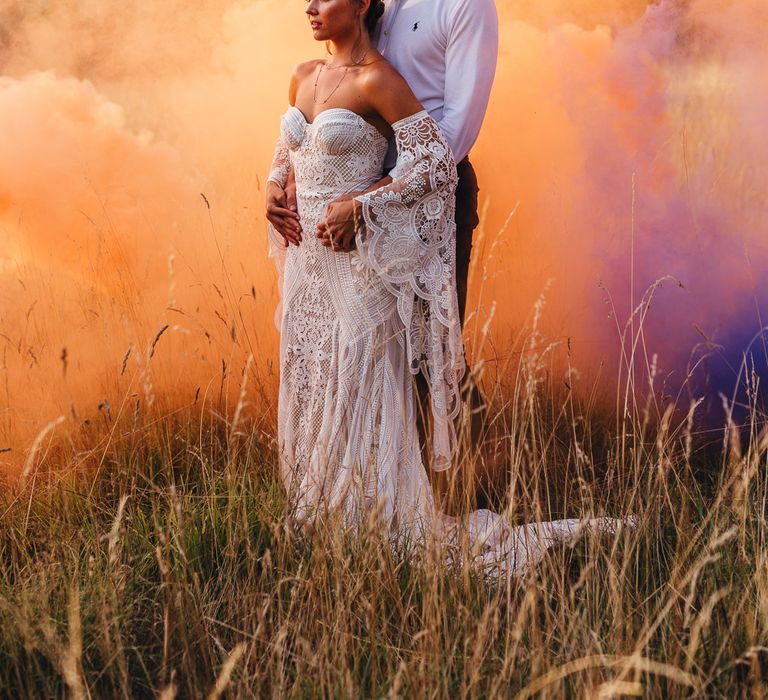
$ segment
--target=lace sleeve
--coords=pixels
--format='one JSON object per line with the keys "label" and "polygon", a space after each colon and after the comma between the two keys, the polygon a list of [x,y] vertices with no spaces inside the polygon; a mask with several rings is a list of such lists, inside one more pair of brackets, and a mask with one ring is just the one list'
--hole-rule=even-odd
{"label": "lace sleeve", "polygon": [[266,182],[272,181],[284,188],[286,185],[291,168],[289,153],[289,149],[281,138],[279,138],[276,145],[273,159],[269,175]]}
{"label": "lace sleeve", "polygon": [[356,236],[357,247],[362,261],[376,272],[398,300],[398,310],[406,332],[406,345],[411,373],[416,374],[421,370],[428,381],[434,422],[433,430],[434,470],[441,471],[450,467],[455,448],[456,436],[453,420],[460,409],[460,384],[465,368],[456,290],[455,209],[456,168],[451,149],[436,123],[425,110],[392,124],[398,151],[398,162],[391,174],[393,183],[356,198],[361,205],[364,226]]}
{"label": "lace sleeve", "polygon": [[[267,221],[268,246],[268,255],[274,262],[278,276],[277,283],[278,302],[274,316],[274,322],[279,331],[281,325],[282,307],[282,297],[283,277],[287,245],[284,239],[271,223]],[[277,142],[270,172],[266,182],[272,181],[284,188],[286,184],[291,169],[290,152],[281,137]]]}

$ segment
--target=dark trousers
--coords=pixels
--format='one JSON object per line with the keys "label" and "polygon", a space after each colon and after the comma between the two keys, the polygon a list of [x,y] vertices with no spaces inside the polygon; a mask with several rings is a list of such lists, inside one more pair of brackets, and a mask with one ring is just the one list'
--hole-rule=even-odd
{"label": "dark trousers", "polygon": [[461,323],[464,324],[467,292],[467,281],[474,231],[479,224],[478,205],[478,194],[479,190],[476,174],[467,156],[457,165],[458,181],[456,192],[456,267],[457,291]]}
{"label": "dark trousers", "polygon": [[[459,310],[462,327],[464,323],[467,294],[467,281],[474,231],[479,224],[478,207],[478,183],[474,169],[467,157],[457,164],[458,180],[456,192],[456,275]],[[468,367],[463,390],[463,399],[472,412],[470,441],[475,445],[481,440],[484,420],[484,401],[473,381]],[[431,412],[428,385],[423,375],[419,373],[416,377],[417,392],[419,399],[419,415],[417,421],[423,449],[423,455],[425,466],[430,464],[431,447],[428,428]]]}

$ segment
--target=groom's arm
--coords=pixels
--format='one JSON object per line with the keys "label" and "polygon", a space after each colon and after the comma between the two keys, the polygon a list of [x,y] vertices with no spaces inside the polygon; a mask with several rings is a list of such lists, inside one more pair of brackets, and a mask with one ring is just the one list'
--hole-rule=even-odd
{"label": "groom's arm", "polygon": [[488,104],[497,64],[499,38],[498,17],[494,0],[457,0],[448,33],[446,51],[445,107],[439,126],[452,148],[457,163],[466,157],[478,137]]}
{"label": "groom's arm", "polygon": [[370,186],[370,187],[363,191],[352,191],[344,194],[335,199],[331,204],[350,200],[364,194],[370,193],[375,190],[392,183],[392,178],[387,174],[381,179]]}

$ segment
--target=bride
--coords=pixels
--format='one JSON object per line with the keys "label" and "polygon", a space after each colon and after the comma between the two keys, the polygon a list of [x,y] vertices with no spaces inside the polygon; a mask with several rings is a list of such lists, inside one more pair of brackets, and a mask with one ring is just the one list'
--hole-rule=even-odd
{"label": "bride", "polygon": [[[511,576],[538,562],[549,544],[575,537],[581,529],[615,530],[618,520],[564,520],[513,528],[502,515],[483,509],[459,519],[437,511],[421,454],[414,377],[420,370],[427,379],[431,401],[433,469],[451,468],[457,441],[453,423],[461,407],[459,384],[465,369],[455,279],[455,207],[456,167],[450,146],[403,79],[371,44],[370,33],[384,10],[382,0],[308,0],[305,10],[315,39],[326,43],[330,58],[301,64],[290,79],[289,108],[282,118],[278,143],[267,186],[270,251],[280,274],[280,384],[278,406],[278,436],[282,479],[288,492],[293,523],[300,529],[312,528],[333,511],[348,525],[374,519],[393,540],[458,542],[458,531],[465,525],[475,563],[496,574]],[[384,177],[383,166],[390,139],[396,143],[398,158],[393,171]],[[291,170],[295,178],[297,211],[287,208],[285,192]],[[355,221],[354,238],[336,235],[350,219]]]}

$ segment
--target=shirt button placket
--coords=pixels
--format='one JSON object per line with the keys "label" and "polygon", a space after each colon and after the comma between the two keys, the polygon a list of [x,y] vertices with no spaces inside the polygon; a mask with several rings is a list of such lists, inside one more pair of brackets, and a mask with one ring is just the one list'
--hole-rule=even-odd
{"label": "shirt button placket", "polygon": [[382,43],[380,50],[383,54],[387,50],[389,42],[389,37],[398,9],[399,11],[400,0],[392,0],[393,7],[387,12],[386,23],[383,28],[382,34],[385,38]]}

